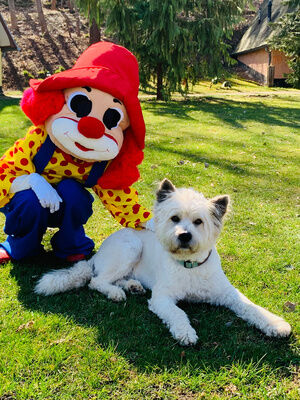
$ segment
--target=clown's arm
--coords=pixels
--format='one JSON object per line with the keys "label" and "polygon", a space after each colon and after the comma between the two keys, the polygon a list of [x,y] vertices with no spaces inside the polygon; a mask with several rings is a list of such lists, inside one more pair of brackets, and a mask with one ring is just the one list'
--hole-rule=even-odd
{"label": "clown's arm", "polygon": [[115,219],[124,227],[130,227],[136,229],[146,227],[146,224],[151,220],[152,216],[150,212],[146,208],[139,204],[138,195],[137,191],[133,188],[129,187],[123,190],[114,190],[104,189],[97,185],[93,187],[93,189],[99,197],[104,205]]}
{"label": "clown's arm", "polygon": [[54,188],[40,175],[35,172],[35,168],[32,159],[33,157],[44,140],[42,129],[36,128],[38,129],[31,128],[23,139],[18,140],[4,155],[0,160],[0,177],[1,181],[0,192],[0,207],[1,207],[8,203],[15,193],[28,189],[32,189],[36,195],[42,207],[50,209],[50,212],[54,212],[58,210],[60,205],[61,199]]}

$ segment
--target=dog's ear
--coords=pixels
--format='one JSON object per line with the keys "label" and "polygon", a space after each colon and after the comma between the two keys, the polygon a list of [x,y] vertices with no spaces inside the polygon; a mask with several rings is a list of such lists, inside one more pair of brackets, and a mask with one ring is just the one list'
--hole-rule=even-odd
{"label": "dog's ear", "polygon": [[156,194],[157,198],[157,201],[160,202],[164,201],[169,195],[171,193],[175,191],[175,186],[172,184],[173,183],[166,178],[160,183],[160,184],[159,188]]}
{"label": "dog's ear", "polygon": [[210,201],[214,207],[213,214],[219,221],[221,221],[225,214],[226,214],[230,200],[229,196],[227,195],[220,195],[222,196],[217,196],[211,199]]}

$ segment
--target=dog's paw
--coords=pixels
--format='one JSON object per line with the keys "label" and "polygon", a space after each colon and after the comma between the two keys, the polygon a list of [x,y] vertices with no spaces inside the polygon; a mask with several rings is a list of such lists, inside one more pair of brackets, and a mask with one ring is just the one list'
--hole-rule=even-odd
{"label": "dog's paw", "polygon": [[134,294],[144,294],[146,292],[142,285],[138,280],[131,279],[127,281],[127,290]]}
{"label": "dog's paw", "polygon": [[272,324],[269,324],[266,330],[266,334],[269,336],[278,337],[287,337],[290,335],[291,331],[291,327],[289,323],[288,323],[282,319],[277,319],[279,320],[275,320]]}
{"label": "dog's paw", "polygon": [[198,337],[195,330],[191,327],[187,327],[185,328],[181,327],[180,329],[176,329],[175,331],[171,331],[171,332],[173,336],[181,345],[186,346],[193,345],[197,343],[198,339]]}
{"label": "dog's paw", "polygon": [[111,288],[107,294],[108,299],[118,302],[127,300],[126,299],[126,295],[123,289],[119,287],[115,286]]}

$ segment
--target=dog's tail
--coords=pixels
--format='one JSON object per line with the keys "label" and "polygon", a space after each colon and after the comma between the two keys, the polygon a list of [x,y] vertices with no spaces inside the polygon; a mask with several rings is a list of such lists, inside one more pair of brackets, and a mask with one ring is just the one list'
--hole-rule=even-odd
{"label": "dog's tail", "polygon": [[85,260],[77,263],[73,266],[67,269],[53,270],[43,275],[38,282],[34,289],[35,293],[40,294],[47,296],[66,291],[83,286],[90,280],[93,274],[93,258],[87,261]]}

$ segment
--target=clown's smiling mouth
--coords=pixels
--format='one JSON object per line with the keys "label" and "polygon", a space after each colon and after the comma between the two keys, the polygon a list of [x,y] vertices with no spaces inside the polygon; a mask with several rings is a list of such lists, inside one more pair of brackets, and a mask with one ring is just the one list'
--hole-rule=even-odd
{"label": "clown's smiling mouth", "polygon": [[93,149],[87,148],[79,143],[77,142],[75,142],[75,144],[80,150],[85,152],[88,151],[93,151]]}

